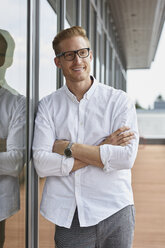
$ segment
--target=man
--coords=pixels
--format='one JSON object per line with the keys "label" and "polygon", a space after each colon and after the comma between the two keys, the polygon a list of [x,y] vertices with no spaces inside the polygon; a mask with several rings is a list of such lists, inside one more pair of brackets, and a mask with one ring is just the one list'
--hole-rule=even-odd
{"label": "man", "polygon": [[19,175],[23,168],[23,160],[25,139],[25,124],[26,118],[25,97],[19,94],[13,89],[8,85],[5,79],[6,70],[12,65],[15,43],[12,37],[8,31],[0,29],[0,248],[4,248],[5,238],[5,231],[6,219],[15,214],[19,211],[20,207],[20,198]]}
{"label": "man", "polygon": [[41,205],[41,214],[46,218],[56,224],[55,242],[57,248],[92,248],[96,247],[105,248],[130,248],[132,243],[134,226],[134,216],[133,197],[131,185],[131,169],[135,160],[138,146],[138,136],[135,107],[125,92],[109,87],[97,82],[95,78],[90,75],[90,63],[92,59],[92,52],[90,48],[90,44],[83,28],[75,26],[62,31],[56,36],[53,42],[53,46],[56,55],[55,60],[56,66],[61,69],[66,80],[66,85],[52,94],[42,99],[39,105],[36,120],[33,148],[34,152],[34,163],[39,176],[43,177],[47,177],[43,193]]}

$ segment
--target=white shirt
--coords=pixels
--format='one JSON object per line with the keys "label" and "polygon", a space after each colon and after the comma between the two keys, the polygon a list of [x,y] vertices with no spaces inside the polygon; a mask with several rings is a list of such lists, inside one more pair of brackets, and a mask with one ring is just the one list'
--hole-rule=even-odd
{"label": "white shirt", "polygon": [[[89,226],[94,225],[106,218],[110,216],[129,204],[133,204],[133,195],[131,185],[131,169],[136,157],[138,145],[138,138],[137,121],[135,108],[133,103],[125,92],[113,88],[102,84],[95,81],[79,103],[76,98],[69,90],[66,85],[50,95],[41,100],[38,107],[38,111],[35,123],[35,128],[33,148],[34,152],[33,155],[35,167],[40,177],[47,177],[43,192],[41,204],[41,214],[46,218],[59,226],[63,226],[69,228],[71,225],[75,210],[77,205],[80,226]],[[116,130],[123,126],[129,126],[136,136],[127,147],[108,145],[104,145],[100,146],[100,151],[101,159],[104,165],[104,169],[89,165],[70,174],[75,160],[52,152],[52,148],[53,144],[56,139],[66,139],[73,142],[91,145],[96,145]]]}
{"label": "white shirt", "polygon": [[6,152],[4,147],[0,147],[0,208],[0,221],[7,218],[15,213],[19,210],[20,206],[19,180],[19,174],[23,167],[23,159],[24,141],[25,135],[24,131],[26,115],[25,108],[25,98],[20,95],[15,95],[10,92],[4,88],[0,88],[0,139],[6,139]]}

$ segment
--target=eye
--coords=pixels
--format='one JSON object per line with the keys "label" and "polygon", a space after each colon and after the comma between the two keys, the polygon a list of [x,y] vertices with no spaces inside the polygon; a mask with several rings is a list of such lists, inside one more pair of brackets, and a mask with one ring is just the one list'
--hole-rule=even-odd
{"label": "eye", "polygon": [[65,54],[65,58],[71,58],[75,55],[74,54],[73,52],[68,52],[66,53]]}
{"label": "eye", "polygon": [[79,55],[82,56],[86,55],[87,52],[86,49],[83,49],[79,51]]}
{"label": "eye", "polygon": [[89,49],[85,48],[83,49],[82,49],[78,51],[78,55],[82,58],[86,58],[89,54],[88,50]]}

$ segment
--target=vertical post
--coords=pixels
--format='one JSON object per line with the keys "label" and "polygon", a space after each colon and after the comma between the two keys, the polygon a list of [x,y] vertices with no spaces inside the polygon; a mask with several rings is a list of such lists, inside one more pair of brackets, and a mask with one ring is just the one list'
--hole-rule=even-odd
{"label": "vertical post", "polygon": [[115,82],[116,78],[115,77],[115,52],[113,47],[112,52],[112,86],[115,87]]}
{"label": "vertical post", "polygon": [[90,9],[90,1],[88,0],[86,0],[86,9],[87,17],[86,15],[87,21],[86,25],[87,24],[86,30],[87,34],[87,36],[89,39],[90,41],[90,18],[91,14]]}
{"label": "vertical post", "polygon": [[94,23],[95,23],[94,30],[95,28],[94,32],[95,34],[94,45],[94,75],[96,78],[97,63],[96,65],[97,53],[97,47],[98,43],[97,36],[97,13],[95,13],[94,20],[95,18]]}
{"label": "vertical post", "polygon": [[28,0],[27,3],[27,64],[27,93],[26,104],[27,108],[26,121],[26,225],[26,231],[25,248],[38,248],[38,177],[34,168],[32,161],[32,154],[31,150],[33,133],[33,127],[35,110],[38,102],[39,74],[39,0]]}
{"label": "vertical post", "polygon": [[105,71],[104,80],[107,85],[109,85],[110,80],[109,75],[109,62],[110,58],[109,53],[110,53],[109,48],[109,43],[106,35],[105,47],[106,45],[106,51],[105,56],[106,56],[105,60],[106,62],[105,67],[106,67]]}
{"label": "vertical post", "polygon": [[77,26],[81,26],[81,0],[76,0],[76,24]]}
{"label": "vertical post", "polygon": [[[57,21],[57,32],[58,32],[63,29],[65,28],[65,24],[66,12],[66,0],[58,0],[57,3],[57,11],[58,9],[57,14],[58,12]],[[63,76],[61,69],[57,69],[57,89],[61,87],[64,83]]]}

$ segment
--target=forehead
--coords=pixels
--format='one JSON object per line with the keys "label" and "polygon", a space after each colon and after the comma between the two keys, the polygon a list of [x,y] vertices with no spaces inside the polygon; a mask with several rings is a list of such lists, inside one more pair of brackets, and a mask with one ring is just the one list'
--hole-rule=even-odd
{"label": "forehead", "polygon": [[89,47],[87,40],[80,36],[74,36],[74,37],[66,39],[60,42],[60,48],[61,52],[68,51],[77,50],[82,48],[86,48]]}

